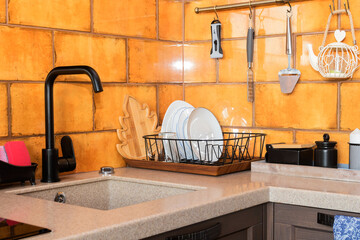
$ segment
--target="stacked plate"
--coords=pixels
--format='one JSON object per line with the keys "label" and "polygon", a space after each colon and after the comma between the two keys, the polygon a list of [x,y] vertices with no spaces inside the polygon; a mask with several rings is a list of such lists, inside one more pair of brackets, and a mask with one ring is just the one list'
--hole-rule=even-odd
{"label": "stacked plate", "polygon": [[223,137],[220,125],[215,116],[208,110],[204,108],[195,108],[187,102],[177,100],[173,102],[168,108],[165,114],[162,126],[161,133],[170,132],[176,133],[178,157],[172,157],[171,152],[173,152],[170,145],[164,146],[166,159],[173,158],[172,160],[176,162],[180,159],[195,160],[214,162],[219,160],[222,150],[222,143]]}

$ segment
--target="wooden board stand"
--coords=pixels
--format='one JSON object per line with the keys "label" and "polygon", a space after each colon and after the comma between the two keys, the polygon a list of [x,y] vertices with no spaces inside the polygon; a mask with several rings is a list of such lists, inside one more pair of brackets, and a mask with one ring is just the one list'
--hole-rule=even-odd
{"label": "wooden board stand", "polygon": [[263,159],[244,160],[239,163],[239,162],[217,166],[203,165],[196,164],[178,163],[155,161],[140,160],[124,159],[128,166],[138,168],[143,168],[148,169],[168,171],[177,172],[198,174],[205,175],[214,176],[218,176],[230,173],[243,171],[250,170],[251,166],[251,162],[263,160]]}

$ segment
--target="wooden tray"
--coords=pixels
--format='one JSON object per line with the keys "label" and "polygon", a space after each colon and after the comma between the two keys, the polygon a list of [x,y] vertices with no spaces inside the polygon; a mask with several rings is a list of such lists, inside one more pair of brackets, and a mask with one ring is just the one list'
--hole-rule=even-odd
{"label": "wooden tray", "polygon": [[152,161],[140,160],[124,159],[128,166],[138,168],[143,168],[148,169],[168,171],[177,172],[198,174],[205,175],[214,176],[218,176],[230,173],[243,171],[250,170],[251,166],[251,162],[263,160],[264,159],[256,159],[234,163],[232,164],[227,164],[219,166],[214,166],[193,164],[177,163],[168,162]]}

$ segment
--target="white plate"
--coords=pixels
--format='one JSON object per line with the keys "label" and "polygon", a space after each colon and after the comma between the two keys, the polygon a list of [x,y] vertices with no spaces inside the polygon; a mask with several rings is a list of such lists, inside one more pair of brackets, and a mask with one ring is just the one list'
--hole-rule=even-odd
{"label": "white plate", "polygon": [[[208,110],[204,108],[198,108],[191,112],[187,125],[187,133],[190,139],[209,140],[207,141],[197,141],[191,142],[192,149],[199,159],[212,162],[216,162],[220,158],[223,148],[223,136],[221,128],[219,123],[214,115]],[[211,139],[218,140],[220,141],[211,141]]]}
{"label": "white plate", "polygon": [[[192,108],[194,107],[190,104],[184,101],[178,100],[176,100],[170,104],[164,116],[164,119],[163,119],[161,132],[176,132],[176,128],[175,130],[172,130],[173,126],[174,116],[179,110],[179,109],[191,107]],[[165,152],[166,158],[169,158],[171,155],[169,149],[165,148]],[[179,159],[175,159],[173,160],[177,160]]]}
{"label": "white plate", "polygon": [[[191,113],[195,108],[193,107],[186,107],[178,110],[178,111],[174,116],[173,124],[172,127],[172,131],[176,132],[177,138],[180,139],[186,139],[188,138],[186,133],[187,131],[187,122]],[[181,142],[183,141],[178,141],[180,155],[182,159],[193,159],[197,160],[197,159],[196,155],[193,156],[191,147],[189,142],[187,141]]]}
{"label": "white plate", "polygon": [[180,100],[176,100],[170,104],[164,116],[164,119],[163,119],[161,132],[172,132],[170,131],[169,131],[172,125],[173,117],[176,112],[181,108],[186,107],[193,107],[193,106],[186,102]]}

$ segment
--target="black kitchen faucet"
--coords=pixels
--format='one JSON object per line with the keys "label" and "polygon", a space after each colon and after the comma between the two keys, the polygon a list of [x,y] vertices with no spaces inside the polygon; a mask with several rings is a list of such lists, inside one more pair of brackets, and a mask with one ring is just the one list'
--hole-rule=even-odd
{"label": "black kitchen faucet", "polygon": [[58,156],[58,149],[55,148],[54,129],[54,121],[53,98],[53,87],[55,80],[58,76],[63,75],[85,74],[89,76],[93,85],[94,92],[96,93],[104,91],[99,77],[96,71],[92,68],[88,66],[66,66],[62,67],[57,67],[51,70],[47,76],[45,83],[45,117],[46,139],[46,149],[42,149],[42,182],[56,182],[60,181],[59,176],[59,172],[65,172],[75,170],[76,164],[71,137],[66,136],[61,139],[61,144],[63,155],[60,159]]}

